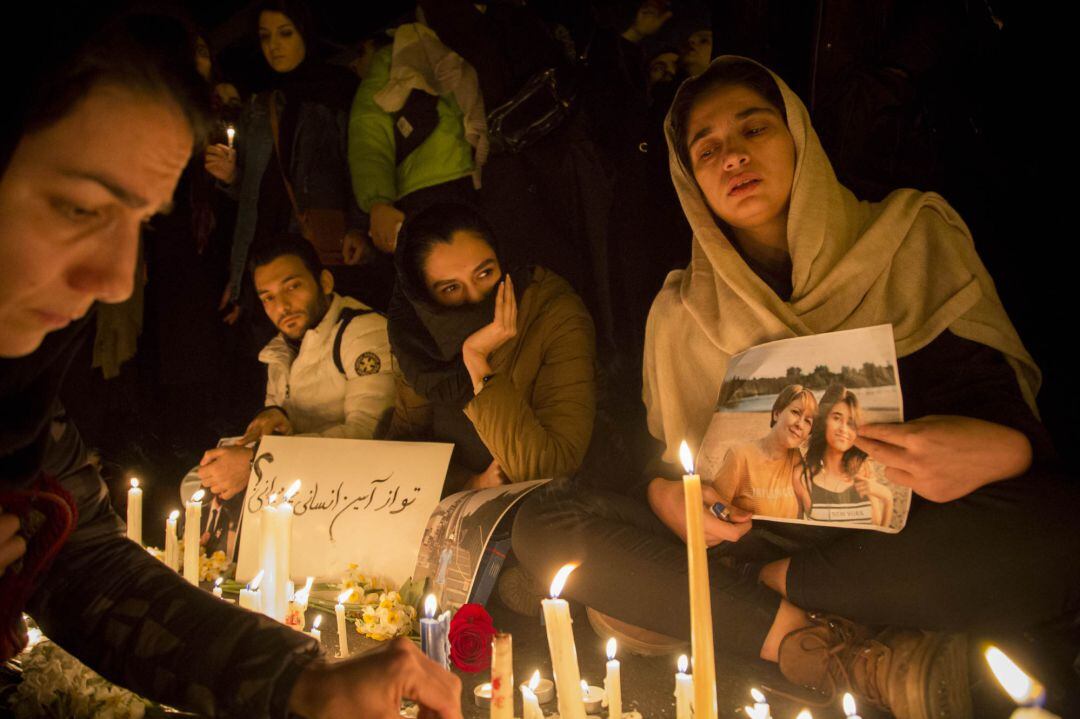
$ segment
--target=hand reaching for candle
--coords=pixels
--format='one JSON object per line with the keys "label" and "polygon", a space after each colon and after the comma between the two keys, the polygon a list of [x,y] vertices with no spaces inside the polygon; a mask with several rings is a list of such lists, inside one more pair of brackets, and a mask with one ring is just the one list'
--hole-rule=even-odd
{"label": "hand reaching for candle", "polygon": [[19,518],[16,514],[4,513],[0,508],[0,577],[4,574],[9,566],[23,556],[26,550],[26,540],[18,533],[22,525]]}
{"label": "hand reaching for candle", "polygon": [[381,651],[334,663],[315,662],[303,671],[295,683],[290,697],[289,710],[310,719],[352,719],[356,717],[370,717],[374,719],[398,719],[402,698],[408,698],[420,705],[420,718],[462,719],[460,704],[461,684],[459,679],[428,658],[409,639],[399,638],[392,641]]}
{"label": "hand reaching for candle", "polygon": [[204,157],[204,166],[209,174],[226,184],[230,185],[235,182],[237,172],[236,157],[236,151],[221,143],[207,146]]}
{"label": "hand reaching for candle", "polygon": [[[730,521],[724,521],[717,518],[707,509],[715,503],[724,501],[711,485],[703,483],[701,488],[703,503],[701,510],[703,514],[702,524],[704,529],[706,545],[710,547],[717,545],[724,541],[736,542],[748,532],[752,525],[750,512],[729,505]],[[662,522],[685,542],[686,538],[686,521],[683,482],[656,478],[648,485],[648,500],[652,510]]]}
{"label": "hand reaching for candle", "polygon": [[203,486],[224,501],[245,490],[250,472],[253,450],[242,446],[213,448],[204,453],[197,471]]}

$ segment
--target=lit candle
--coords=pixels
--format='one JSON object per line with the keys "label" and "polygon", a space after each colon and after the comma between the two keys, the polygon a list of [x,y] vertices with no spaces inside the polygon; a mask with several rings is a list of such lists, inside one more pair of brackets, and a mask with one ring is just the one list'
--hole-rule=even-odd
{"label": "lit candle", "polygon": [[676,696],[676,719],[691,719],[691,706],[693,694],[692,678],[687,674],[688,664],[688,660],[686,655],[681,655],[678,660],[678,671],[676,675],[675,698]]}
{"label": "lit candle", "polygon": [[260,570],[253,578],[239,593],[239,606],[257,612],[261,612],[261,596],[259,588],[261,582],[263,578],[263,572]]}
{"label": "lit candle", "polygon": [[541,678],[539,670],[535,670],[528,683],[528,687],[538,699],[539,703],[544,704],[551,702],[554,698],[554,685],[552,681],[545,678]]}
{"label": "lit candle", "polygon": [[687,444],[683,441],[680,447],[680,458],[686,471],[683,477],[689,578],[695,719],[717,719],[717,710],[710,591],[706,549],[702,521],[703,505],[700,477],[693,472],[693,460]]}
{"label": "lit candle", "polygon": [[474,697],[474,703],[477,707],[486,708],[490,706],[492,697],[492,682],[486,682],[476,686],[473,691]]}
{"label": "lit candle", "polygon": [[847,719],[862,719],[857,715],[855,701],[853,695],[849,692],[845,692],[842,699],[843,710]]}
{"label": "lit candle", "polygon": [[183,571],[185,579],[198,587],[200,569],[199,565],[200,549],[200,527],[202,507],[202,501],[205,495],[205,489],[199,489],[192,496],[185,506],[184,551]]}
{"label": "lit candle", "polygon": [[543,713],[540,707],[538,699],[536,695],[527,685],[523,684],[520,688],[523,704],[523,715],[522,719],[544,719]]}
{"label": "lit candle", "polygon": [[542,607],[558,699],[558,708],[561,719],[584,719],[585,711],[580,684],[580,676],[568,602],[559,596],[570,573],[577,567],[573,563],[562,567],[555,576],[550,588],[551,598],[542,600]]}
{"label": "lit candle", "polygon": [[136,478],[131,478],[128,492],[127,515],[127,537],[133,541],[141,545],[143,544],[142,533],[142,509],[143,491],[139,486],[139,480]]}
{"label": "lit candle", "polygon": [[813,719],[811,712],[807,709],[802,709],[797,716],[796,719]]}
{"label": "lit candle", "polygon": [[234,141],[236,132],[235,128],[231,125],[226,127],[227,143],[227,147],[232,150],[234,146]]}
{"label": "lit candle", "polygon": [[490,715],[491,719],[513,719],[513,688],[514,684],[512,662],[512,637],[510,633],[498,632],[492,639],[491,680]]}
{"label": "lit candle", "polygon": [[319,625],[323,623],[323,614],[315,614],[315,619],[311,623],[311,632],[309,632],[311,638],[320,643],[323,643],[323,634],[319,629]]}
{"label": "lit candle", "polygon": [[352,590],[347,590],[338,596],[335,611],[337,623],[337,629],[339,641],[339,648],[338,657],[344,657],[348,656],[348,645],[346,620],[344,602],[352,595]]}
{"label": "lit candle", "polygon": [[[771,709],[764,694],[760,690],[756,688],[751,688],[750,692],[754,701],[754,710],[756,719],[771,719]],[[850,695],[845,693],[845,697]],[[846,711],[846,702],[845,709]]]}
{"label": "lit candle", "polygon": [[622,715],[621,690],[621,677],[620,662],[615,658],[617,647],[616,639],[612,636],[606,644],[606,652],[608,659],[606,666],[606,675],[604,680],[605,702],[608,709],[608,719],[621,719]]}
{"label": "lit candle", "polygon": [[214,582],[214,586],[212,590],[213,595],[219,598],[223,597],[221,585],[222,585],[223,579],[222,577],[218,577]]}
{"label": "lit candle", "polygon": [[177,531],[177,527],[179,514],[179,510],[173,510],[167,517],[165,529],[164,554],[166,565],[174,571],[178,571],[180,567],[180,560]]}
{"label": "lit candle", "polygon": [[1046,696],[1045,686],[1027,674],[1003,652],[996,647],[992,646],[985,651],[985,657],[994,675],[1001,686],[1020,707],[1011,714],[1011,719],[1056,719],[1055,715],[1042,709]]}
{"label": "lit candle", "polygon": [[603,690],[599,687],[591,686],[583,679],[580,683],[580,687],[583,699],[583,706],[587,714],[594,714],[600,712],[604,696]]}
{"label": "lit candle", "polygon": [[300,487],[300,480],[295,480],[283,495],[282,501],[276,502],[277,497],[272,495],[260,514],[260,557],[259,566],[266,571],[263,602],[264,613],[280,622],[284,622],[288,611],[292,526],[293,516],[293,506],[290,501]]}
{"label": "lit candle", "polygon": [[425,655],[444,668],[449,668],[449,641],[448,637],[450,616],[449,610],[436,617],[437,607],[437,602],[434,594],[428,594],[424,602],[424,616],[421,620],[421,648]]}

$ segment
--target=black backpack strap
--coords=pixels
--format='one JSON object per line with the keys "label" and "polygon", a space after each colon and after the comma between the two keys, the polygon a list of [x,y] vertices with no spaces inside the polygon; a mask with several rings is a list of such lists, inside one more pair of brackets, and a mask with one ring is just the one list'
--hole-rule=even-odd
{"label": "black backpack strap", "polygon": [[339,323],[333,347],[333,359],[336,367],[342,375],[346,374],[341,355],[341,346],[345,330],[354,318],[360,316],[373,313],[375,310],[352,308],[347,307],[343,308],[339,316]]}

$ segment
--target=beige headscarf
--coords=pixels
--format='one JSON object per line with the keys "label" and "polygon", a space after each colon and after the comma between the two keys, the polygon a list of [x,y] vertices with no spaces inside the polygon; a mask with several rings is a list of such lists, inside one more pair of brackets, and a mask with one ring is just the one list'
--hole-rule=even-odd
{"label": "beige headscarf", "polygon": [[[977,255],[968,227],[940,195],[905,189],[895,191],[878,204],[861,201],[839,183],[812,126],[804,104],[776,74],[772,74],[784,98],[788,125],[797,151],[787,228],[794,291],[789,303],[780,298],[750,268],[717,225],[689,169],[680,161],[670,113],[665,123],[672,179],[693,232],[691,265],[669,274],[651,309],[646,328],[643,395],[651,434],[665,442],[664,460],[675,463],[679,441],[684,440],[696,451],[709,422],[729,358],[755,345],[776,339],[892,323],[898,357],[917,352],[945,330],[1001,351],[1016,372],[1025,399],[1033,409],[1041,376],[1004,310],[990,276]],[[726,56],[713,63],[742,59]]]}

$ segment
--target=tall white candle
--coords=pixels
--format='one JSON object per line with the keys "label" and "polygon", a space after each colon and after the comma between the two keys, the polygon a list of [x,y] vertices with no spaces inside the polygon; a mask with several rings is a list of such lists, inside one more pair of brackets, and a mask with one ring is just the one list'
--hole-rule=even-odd
{"label": "tall white candle", "polygon": [[620,662],[615,658],[617,647],[616,639],[612,637],[607,641],[606,650],[608,660],[606,667],[606,674],[604,682],[605,698],[608,709],[608,719],[621,719],[622,715],[621,690],[621,675]]}
{"label": "tall white candle", "polygon": [[542,605],[558,700],[559,715],[563,719],[585,719],[584,698],[581,691],[579,670],[568,602],[559,596],[570,573],[575,569],[577,565],[569,564],[561,568],[554,578],[550,588],[551,598],[542,600]]}
{"label": "tall white candle", "polygon": [[174,510],[168,515],[165,526],[164,555],[166,565],[174,571],[178,571],[180,567],[180,559],[178,542],[177,527],[179,514],[179,510]]}
{"label": "tall white candle", "polygon": [[260,584],[263,578],[263,572],[260,570],[246,586],[240,590],[238,603],[240,607],[257,612],[261,612],[262,608],[260,588]]}
{"label": "tall white candle", "polygon": [[689,583],[695,719],[717,719],[718,713],[717,706],[710,589],[707,559],[702,518],[704,507],[702,496],[700,477],[693,472],[693,462],[687,443],[683,441],[680,447],[680,457],[687,473],[683,478],[689,576]]}
{"label": "tall white candle", "polygon": [[127,537],[133,541],[141,545],[143,544],[142,525],[143,491],[139,486],[139,480],[136,478],[131,478],[128,492],[127,513]]}
{"label": "tall white candle", "polygon": [[545,719],[539,704],[536,694],[526,685],[522,684],[520,688],[523,702],[523,719]]}
{"label": "tall white candle", "polygon": [[260,514],[260,557],[259,566],[266,572],[263,587],[263,612],[280,622],[284,622],[288,609],[293,508],[290,499],[300,488],[300,480],[295,480],[284,495],[282,501],[278,502],[276,495],[272,495]]}
{"label": "tall white candle", "polygon": [[678,671],[676,675],[675,697],[676,699],[676,719],[691,719],[691,706],[693,695],[692,678],[687,674],[688,666],[688,659],[686,655],[680,655],[678,662]]}
{"label": "tall white candle", "polygon": [[183,572],[185,579],[198,587],[199,581],[199,559],[201,552],[200,541],[200,527],[202,507],[202,500],[205,495],[205,489],[199,489],[192,496],[185,506],[184,549],[184,555]]}
{"label": "tall white candle", "polygon": [[335,610],[339,643],[339,657],[344,657],[348,656],[348,649],[347,628],[344,603],[352,594],[352,590],[346,590],[339,596],[335,606]]}
{"label": "tall white candle", "polygon": [[512,662],[512,636],[508,633],[499,632],[492,637],[491,684],[490,719],[514,719],[514,701],[513,688],[514,684]]}

